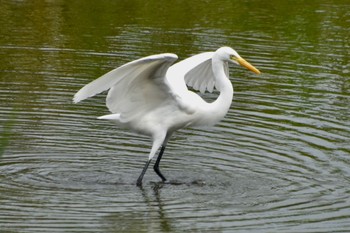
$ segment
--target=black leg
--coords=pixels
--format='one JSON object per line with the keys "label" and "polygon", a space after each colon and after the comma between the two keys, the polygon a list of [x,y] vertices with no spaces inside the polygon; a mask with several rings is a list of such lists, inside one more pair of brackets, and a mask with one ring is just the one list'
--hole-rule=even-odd
{"label": "black leg", "polygon": [[159,168],[160,161],[162,157],[163,153],[165,149],[165,146],[162,146],[159,153],[158,157],[154,166],[154,170],[156,173],[162,180],[164,183],[166,180],[166,179],[160,171]]}
{"label": "black leg", "polygon": [[149,165],[151,161],[152,160],[148,160],[145,165],[138,179],[137,178],[137,182],[136,185],[140,187],[141,185],[142,187],[142,180]]}

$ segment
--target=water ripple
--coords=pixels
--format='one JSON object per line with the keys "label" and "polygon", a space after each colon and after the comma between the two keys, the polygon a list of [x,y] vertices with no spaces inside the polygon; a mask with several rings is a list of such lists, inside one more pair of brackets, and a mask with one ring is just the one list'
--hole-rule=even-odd
{"label": "water ripple", "polygon": [[[3,43],[0,50],[7,57],[0,79],[0,117],[3,123],[0,127],[8,142],[0,161],[0,225],[2,229],[29,232],[67,231],[72,232],[119,231],[136,231],[143,228],[145,232],[179,231],[230,232],[236,229],[241,232],[344,232],[350,229],[349,219],[350,149],[348,141],[350,137],[348,68],[346,49],[348,45],[339,45],[340,36],[330,37],[317,44],[313,41],[288,40],[282,35],[271,37],[268,32],[252,35],[251,31],[236,33],[227,28],[214,29],[207,26],[196,26],[190,30],[180,27],[167,30],[146,25],[133,25],[115,27],[117,35],[105,35],[102,40],[111,47],[100,50],[69,48],[62,44],[58,46]],[[264,73],[257,77],[240,68],[232,67],[232,80],[235,90],[234,100],[230,111],[225,119],[213,128],[184,129],[175,134],[170,141],[160,167],[171,183],[163,184],[150,168],[146,175],[144,188],[139,189],[134,184],[148,156],[151,140],[95,118],[108,112],[104,105],[105,94],[77,105],[72,104],[72,97],[80,87],[109,70],[133,59],[158,52],[177,52],[183,58],[195,53],[217,48],[218,44],[231,44]],[[169,38],[183,38],[180,42],[167,43]],[[218,94],[214,93],[208,97],[212,101]],[[155,45],[153,34],[160,38]],[[336,43],[328,49],[328,42]],[[190,35],[191,40],[183,39]]]}

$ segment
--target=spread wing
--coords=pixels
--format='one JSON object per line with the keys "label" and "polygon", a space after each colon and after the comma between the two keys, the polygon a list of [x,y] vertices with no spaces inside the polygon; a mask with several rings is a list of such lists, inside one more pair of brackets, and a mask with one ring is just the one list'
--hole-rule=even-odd
{"label": "spread wing", "polygon": [[170,93],[172,92],[165,78],[165,75],[169,67],[177,60],[177,56],[174,54],[161,54],[150,56],[133,61],[126,64],[109,72],[88,84],[76,93],[73,100],[76,103],[80,101],[93,96],[103,91],[110,89],[107,96],[106,104],[111,113],[120,114],[120,121],[125,122],[133,119],[148,112],[161,104],[165,104],[168,101],[175,101]]}
{"label": "spread wing", "polygon": [[[191,57],[177,63],[170,67],[167,73],[167,78],[173,89],[181,93],[187,90],[186,84],[194,89],[200,91],[202,94],[206,91],[213,92],[215,85],[215,79],[214,74],[212,68],[212,57],[215,52],[205,52]],[[228,75],[228,64],[224,63],[226,75]]]}

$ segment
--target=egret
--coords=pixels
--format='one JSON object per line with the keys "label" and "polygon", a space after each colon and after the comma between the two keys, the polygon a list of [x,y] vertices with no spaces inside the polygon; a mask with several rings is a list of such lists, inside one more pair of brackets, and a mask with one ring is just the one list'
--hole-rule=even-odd
{"label": "egret", "polygon": [[[142,186],[142,180],[153,157],[160,147],[158,156],[153,168],[156,173],[165,183],[166,179],[159,169],[159,165],[168,141],[175,131],[185,127],[204,126],[211,126],[222,120],[230,108],[233,96],[233,87],[229,79],[228,63],[232,63],[243,66],[259,75],[259,70],[242,58],[236,51],[229,47],[222,47],[213,52],[206,52],[198,54],[176,63],[177,55],[169,53],[148,56],[125,64],[107,73],[83,87],[75,95],[72,101],[76,103],[109,89],[106,99],[106,105],[111,113],[97,118],[113,121],[119,125],[129,128],[134,131],[152,137],[153,143],[147,161],[135,185]],[[219,95],[215,101],[208,103],[197,94],[189,90],[188,86],[202,93],[206,91],[211,92],[215,89],[219,91]]]}

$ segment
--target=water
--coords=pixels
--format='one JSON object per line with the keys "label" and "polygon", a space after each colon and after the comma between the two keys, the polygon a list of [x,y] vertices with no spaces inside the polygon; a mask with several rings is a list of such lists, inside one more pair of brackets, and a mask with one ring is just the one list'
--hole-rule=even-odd
{"label": "water", "polygon": [[[0,232],[6,232],[350,232],[350,129],[349,34],[348,30],[350,5],[347,1],[203,1],[180,2],[138,1],[102,1],[96,2],[76,1],[50,1],[42,2],[12,1],[2,2],[0,10],[1,35],[0,42],[0,117],[1,121],[0,160]],[[163,52],[174,52],[182,59],[200,52],[214,50],[223,45],[230,45],[264,73],[259,76],[235,66],[230,69],[235,91],[233,104],[225,120],[212,128],[180,130],[169,143],[160,168],[172,184],[162,184],[151,169],[147,172],[142,190],[134,185],[147,157],[151,143],[149,139],[118,128],[109,122],[99,121],[95,117],[108,113],[102,95],[76,105],[71,102],[74,93],[85,84],[113,68],[140,57]],[[217,98],[214,94],[208,96],[208,100]]]}

